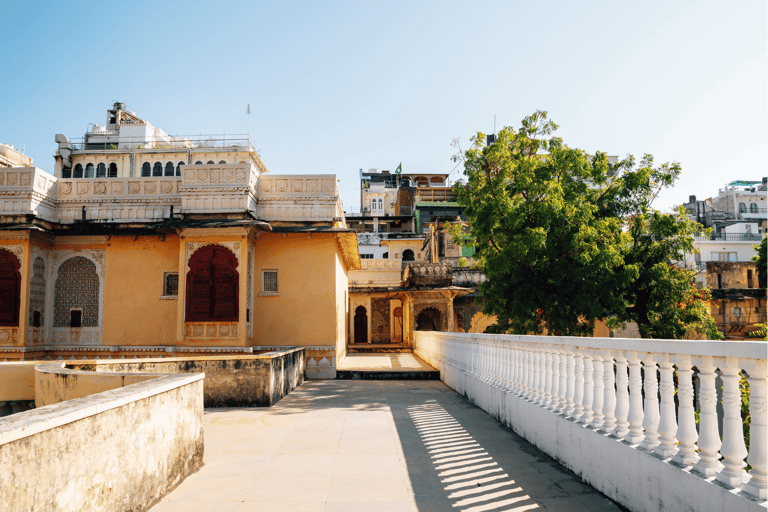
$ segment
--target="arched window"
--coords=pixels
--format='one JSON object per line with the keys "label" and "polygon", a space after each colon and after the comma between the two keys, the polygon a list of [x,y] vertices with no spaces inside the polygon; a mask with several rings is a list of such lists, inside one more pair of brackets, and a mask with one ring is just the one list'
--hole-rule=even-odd
{"label": "arched window", "polygon": [[358,306],[355,310],[354,321],[354,344],[360,344],[367,343],[368,341],[367,329],[368,323],[366,307],[362,306]]}
{"label": "arched window", "polygon": [[41,327],[45,314],[45,293],[46,289],[45,268],[45,261],[40,257],[36,257],[32,266],[32,271],[33,275],[30,281],[29,302],[29,326],[34,327]]}
{"label": "arched window", "polygon": [[184,165],[185,165],[184,162],[179,162],[176,167],[176,176],[181,176],[181,170]]}
{"label": "arched window", "polygon": [[417,177],[415,181],[416,181],[418,187],[428,187],[429,185],[428,179],[425,177]]}
{"label": "arched window", "polygon": [[100,282],[95,263],[83,256],[76,256],[66,260],[60,265],[54,285],[54,327],[99,327],[99,308]]}
{"label": "arched window", "polygon": [[201,165],[203,164],[202,161],[197,161],[196,160],[195,165]]}
{"label": "arched window", "polygon": [[5,326],[18,326],[19,320],[20,298],[21,285],[20,264],[15,255],[8,251],[0,249],[0,325]]}
{"label": "arched window", "polygon": [[97,178],[101,178],[106,177],[106,167],[104,163],[99,163],[97,166],[96,172],[96,176]]}
{"label": "arched window", "polygon": [[745,203],[739,203],[738,210],[739,213],[746,213],[747,210],[746,207]]}
{"label": "arched window", "polygon": [[750,213],[758,213],[758,207],[756,203],[751,203],[749,209],[750,209]]}
{"label": "arched window", "polygon": [[226,164],[228,163],[224,160],[222,160],[218,163],[221,164]]}
{"label": "arched window", "polygon": [[432,177],[430,180],[431,186],[440,186],[444,185],[444,181],[442,177]]}
{"label": "arched window", "polygon": [[142,165],[142,169],[141,174],[142,177],[150,177],[151,175],[151,167],[150,163],[146,162],[145,161]]}
{"label": "arched window", "polygon": [[75,178],[82,178],[83,176],[83,168],[81,164],[76,164],[74,168],[72,177]]}
{"label": "arched window", "polygon": [[210,159],[207,163],[207,165],[215,165],[215,162],[211,160]]}
{"label": "arched window", "polygon": [[68,169],[62,169],[62,178],[67,179],[72,177],[72,169],[70,168]]}
{"label": "arched window", "polygon": [[88,163],[85,168],[85,172],[84,177],[87,178],[93,178],[94,176],[94,166],[92,163]]}
{"label": "arched window", "polygon": [[411,249],[407,249],[403,251],[402,256],[402,261],[414,261],[414,253]]}
{"label": "arched window", "polygon": [[109,164],[107,177],[112,178],[116,178],[117,176],[117,166],[115,162]]}
{"label": "arched window", "polygon": [[420,331],[441,331],[441,312],[435,308],[426,308],[419,313],[416,319],[416,323],[415,330]]}
{"label": "arched window", "polygon": [[238,321],[238,313],[239,275],[237,269],[238,264],[235,255],[228,249],[222,246],[210,245],[197,250],[190,258],[186,289],[186,321]]}
{"label": "arched window", "polygon": [[152,176],[154,177],[158,177],[163,175],[163,167],[161,163],[159,162],[155,162],[155,163],[152,170]]}
{"label": "arched window", "polygon": [[165,166],[165,176],[174,176],[175,172],[174,166],[172,162],[167,162]]}

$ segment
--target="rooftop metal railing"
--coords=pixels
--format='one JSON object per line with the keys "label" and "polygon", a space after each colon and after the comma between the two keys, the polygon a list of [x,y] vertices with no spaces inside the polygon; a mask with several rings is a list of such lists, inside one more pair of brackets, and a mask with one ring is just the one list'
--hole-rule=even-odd
{"label": "rooftop metal railing", "polygon": [[85,137],[70,139],[70,144],[73,150],[83,150],[98,149],[102,150],[135,149],[167,149],[245,147],[258,151],[248,134],[208,134],[163,136],[159,135],[155,137],[121,135],[113,131],[88,133]]}

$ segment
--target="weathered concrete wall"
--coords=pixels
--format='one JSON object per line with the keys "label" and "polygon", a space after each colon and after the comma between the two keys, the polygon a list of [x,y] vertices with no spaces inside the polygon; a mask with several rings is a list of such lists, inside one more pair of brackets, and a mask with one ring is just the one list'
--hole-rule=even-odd
{"label": "weathered concrete wall", "polygon": [[[107,372],[117,388],[119,379],[125,379],[129,382],[135,373],[151,374],[204,373],[204,407],[272,406],[304,381],[305,359],[305,348],[290,348],[252,356],[230,356],[181,358],[81,361],[74,361],[67,364],[68,368],[93,372],[95,376]],[[99,381],[102,386],[108,381]]]}
{"label": "weathered concrete wall", "polygon": [[202,375],[170,375],[103,393],[17,414],[0,419],[0,503],[3,510],[11,512],[40,510],[73,511],[141,511],[152,505],[190,473],[198,469],[203,459],[203,412]]}
{"label": "weathered concrete wall", "polygon": [[35,366],[41,362],[37,361],[26,361],[24,362],[6,362],[0,363],[0,401],[35,400],[34,384]]}

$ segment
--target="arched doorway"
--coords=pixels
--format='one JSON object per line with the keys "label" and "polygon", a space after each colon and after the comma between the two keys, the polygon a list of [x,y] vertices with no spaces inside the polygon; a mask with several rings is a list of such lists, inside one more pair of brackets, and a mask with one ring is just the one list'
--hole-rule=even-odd
{"label": "arched doorway", "polygon": [[403,251],[402,256],[402,261],[414,261],[414,253],[411,249],[407,249]]}
{"label": "arched doorway", "polygon": [[359,306],[355,309],[354,324],[354,344],[360,344],[367,343],[368,339],[367,327],[368,323],[367,312],[365,306]]}
{"label": "arched doorway", "polygon": [[19,320],[21,278],[20,273],[20,264],[16,256],[8,251],[0,250],[0,325],[5,326],[18,326]]}
{"label": "arched doorway", "polygon": [[196,251],[189,260],[189,271],[187,275],[186,296],[186,321],[192,322],[215,321],[237,321],[239,312],[238,302],[239,290],[239,275],[237,269],[238,263],[235,255],[228,249],[222,246],[214,245],[208,245]]}
{"label": "arched doorway", "polygon": [[441,313],[438,309],[429,307],[431,308],[426,308],[419,313],[417,317],[415,330],[420,331],[441,331]]}

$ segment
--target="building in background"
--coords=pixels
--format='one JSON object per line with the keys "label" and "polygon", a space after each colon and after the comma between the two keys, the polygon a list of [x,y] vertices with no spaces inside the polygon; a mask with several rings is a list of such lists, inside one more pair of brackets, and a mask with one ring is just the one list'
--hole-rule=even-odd
{"label": "building in background", "polygon": [[729,339],[751,339],[746,335],[753,330],[756,323],[766,323],[766,290],[758,288],[756,263],[751,260],[756,253],[754,248],[767,233],[768,225],[768,205],[766,201],[768,178],[763,177],[761,181],[735,180],[718,191],[718,195],[704,200],[697,200],[696,196],[690,196],[689,201],[683,205],[690,220],[695,221],[712,231],[708,234],[696,237],[694,244],[696,252],[686,258],[686,267],[697,269],[696,282],[699,287],[708,287],[712,289],[711,313],[719,329]]}
{"label": "building in background", "polygon": [[0,168],[0,220],[0,359],[195,355],[211,353],[248,353],[268,347],[306,345],[310,376],[334,376],[337,353],[346,347],[348,271],[360,268],[356,234],[346,226],[335,175],[271,175],[247,136],[170,136],[116,102],[108,112],[105,126],[94,125],[82,139],[74,140],[59,134],[54,176],[30,166]]}
{"label": "building in background", "polygon": [[0,168],[7,167],[27,167],[32,166],[34,160],[30,157],[25,155],[17,150],[11,145],[0,143]]}

